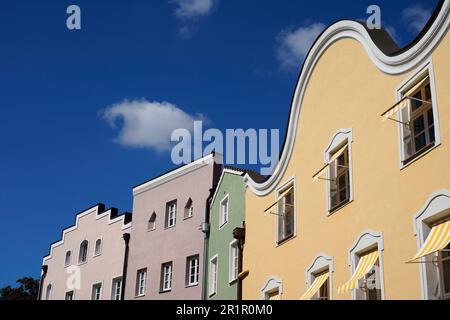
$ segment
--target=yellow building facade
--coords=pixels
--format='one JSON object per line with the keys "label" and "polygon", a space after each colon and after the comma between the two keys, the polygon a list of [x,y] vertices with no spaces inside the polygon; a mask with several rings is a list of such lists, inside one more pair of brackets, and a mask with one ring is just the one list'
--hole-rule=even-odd
{"label": "yellow building facade", "polygon": [[[421,36],[407,48],[398,51],[382,31],[371,32],[357,22],[342,21],[330,26],[317,40],[306,59],[294,94],[285,145],[279,163],[272,176],[261,184],[246,176],[246,240],[243,261],[246,276],[243,280],[243,299],[281,299],[285,300],[310,299],[448,299],[450,295],[449,253],[444,246],[450,231],[446,223],[450,217],[450,72],[449,1],[443,1]],[[424,256],[411,261],[421,249]]]}

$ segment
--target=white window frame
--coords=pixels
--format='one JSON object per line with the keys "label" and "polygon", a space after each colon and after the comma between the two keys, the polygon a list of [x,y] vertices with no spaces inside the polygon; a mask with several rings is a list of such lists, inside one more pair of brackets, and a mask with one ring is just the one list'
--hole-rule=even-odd
{"label": "white window frame", "polygon": [[[296,179],[294,175],[286,182],[279,187],[276,191],[276,197],[277,205],[276,203],[277,208],[276,209],[277,215],[275,216],[276,220],[275,226],[276,228],[275,234],[276,236],[275,242],[275,246],[278,247],[293,239],[297,237],[297,219],[296,206],[297,208],[296,201],[296,195],[297,191],[296,186]],[[281,197],[286,190],[293,188],[292,193],[293,191],[293,235],[288,238],[284,239],[280,239],[280,232],[279,234],[280,226],[279,227],[280,220],[280,202],[282,199]]]}
{"label": "white window frame", "polygon": [[[229,218],[229,207],[230,203],[229,198],[229,194],[228,194],[221,200],[220,205],[220,213],[219,217],[220,217],[219,225],[219,229],[221,229],[226,225],[228,224]],[[224,204],[226,201],[226,212],[224,212],[223,207],[224,209]]]}
{"label": "white window frame", "polygon": [[[64,295],[64,300],[67,301],[71,301],[75,300],[75,291],[73,290],[69,290],[71,291],[66,291]],[[68,300],[67,297],[67,296],[70,292],[72,295],[72,299]]]}
{"label": "white window frame", "polygon": [[[379,268],[380,274],[379,274],[381,290],[381,300],[385,300],[384,270],[383,257],[384,248],[383,233],[367,230],[362,233],[357,239],[354,245],[350,248],[348,253],[349,259],[349,264],[351,273],[350,277],[354,273],[357,267],[361,257],[364,253],[376,248],[378,250],[379,256],[378,260],[379,264]],[[356,290],[352,290],[352,299],[356,301]],[[359,281],[358,283],[357,289],[359,289]]]}
{"label": "white window frame", "polygon": [[326,164],[330,164],[330,160],[334,154],[340,150],[346,145],[348,149],[349,175],[349,183],[350,191],[349,198],[348,202],[344,203],[336,208],[332,208],[331,203],[331,195],[330,191],[331,187],[331,183],[330,181],[331,175],[330,171],[332,167],[330,165],[327,171],[326,189],[327,205],[327,216],[330,216],[349,204],[354,200],[353,172],[353,158],[352,153],[353,135],[353,131],[350,127],[346,129],[339,129],[333,136],[328,146],[324,151],[324,161]]}
{"label": "white window frame", "polygon": [[[417,238],[417,250],[423,247],[424,244],[428,237],[433,225],[450,217],[450,191],[445,189],[437,191],[430,195],[423,207],[415,214],[413,219],[414,229],[414,233]],[[420,271],[420,280],[422,296],[423,300],[434,300],[446,298],[442,291],[442,274],[433,274],[435,275],[434,279],[430,279],[429,275],[436,271],[434,266],[431,262],[434,257],[430,255],[429,257],[422,258],[420,262],[429,262],[427,263],[417,263]],[[437,283],[439,283],[439,296],[434,295]],[[412,256],[417,253],[414,252],[409,254]],[[434,268],[430,270],[427,268]]]}
{"label": "white window frame", "polygon": [[[178,205],[176,200],[170,202],[168,202],[166,206],[166,212],[167,210],[166,217],[166,229],[172,228],[176,226],[177,210]],[[171,209],[174,208],[174,210]]]}
{"label": "white window frame", "polygon": [[187,203],[185,207],[184,220],[189,219],[193,217],[194,211],[194,207],[192,198],[189,198]]}
{"label": "white window frame", "polygon": [[[157,216],[156,212],[153,212],[148,222],[147,231],[149,232],[154,231],[156,230],[156,226]],[[154,216],[154,221],[152,221],[152,220]]]}
{"label": "white window frame", "polygon": [[[200,270],[200,259],[199,255],[194,255],[187,258],[187,284],[186,282],[187,287],[195,286],[199,284]],[[191,281],[192,275],[196,281],[192,282]],[[195,262],[194,266],[191,262]],[[192,269],[194,269],[194,273],[192,273]]]}
{"label": "white window frame", "polygon": [[[103,286],[103,282],[94,282],[96,283],[92,283],[91,288],[91,300],[95,301],[99,301],[102,300]],[[99,287],[100,289],[100,291],[98,295],[99,295],[99,299],[96,299],[97,295],[97,292],[94,292],[95,289]],[[95,300],[94,298],[95,296]]]}
{"label": "white window frame", "polygon": [[71,250],[67,250],[65,254],[64,265],[65,268],[69,267],[70,265],[71,267],[72,252]]}
{"label": "white window frame", "polygon": [[[123,287],[123,276],[121,275],[113,278],[111,284],[112,282],[111,289],[111,300],[116,301],[121,300],[122,293]],[[117,287],[117,283],[119,283],[120,281],[120,290],[118,294],[116,291]],[[117,294],[119,299],[115,299],[117,298]]]}
{"label": "white window frame", "polygon": [[136,296],[138,297],[142,297],[146,295],[146,287],[147,283],[148,269],[146,268],[144,268],[137,271],[137,281],[136,286],[137,284]]}
{"label": "white window frame", "polygon": [[161,292],[167,292],[172,290],[173,270],[173,262],[168,262],[163,264],[161,269],[162,273],[161,282],[162,280],[161,287]]}
{"label": "white window frame", "polygon": [[[216,255],[214,257],[210,259],[209,272],[209,296],[211,297],[217,294],[218,286],[218,262],[219,257],[220,256]],[[213,273],[213,271],[213,266],[215,266],[215,268]]]}
{"label": "white window frame", "polygon": [[[397,103],[403,98],[404,94],[410,90],[417,82],[428,74],[430,80],[430,84],[432,100],[432,106],[434,119],[435,139],[435,145],[419,155],[413,156],[413,158],[405,164],[405,154],[403,139],[403,124],[398,123],[398,142],[400,166],[400,171],[423,157],[439,146],[441,145],[440,126],[439,116],[438,99],[436,92],[436,84],[433,64],[432,59],[430,59],[416,69],[411,76],[400,84],[395,93],[397,98]],[[397,118],[400,122],[404,122],[400,111],[397,116]],[[410,102],[408,99],[408,108],[410,108]]]}
{"label": "white window frame", "polygon": [[264,285],[260,290],[261,296],[261,300],[269,300],[269,298],[274,292],[278,292],[279,298],[278,300],[282,300],[283,290],[283,283],[281,279],[275,276],[270,276]]}
{"label": "white window frame", "polygon": [[[48,283],[46,287],[45,300],[52,300],[53,289],[53,285],[52,283]],[[50,291],[49,289],[50,287]]]}
{"label": "white window frame", "polygon": [[[97,257],[101,255],[102,253],[103,242],[102,237],[98,237],[100,238],[97,238],[94,244],[94,257]],[[97,244],[99,240],[100,242],[99,251],[97,251]]]}
{"label": "white window frame", "polygon": [[334,262],[334,257],[323,254],[318,254],[320,255],[316,256],[312,263],[306,270],[306,282],[307,288],[311,287],[317,275],[322,273],[328,270],[329,274],[328,284],[329,286],[329,300],[333,300],[333,284]]}
{"label": "white window frame", "polygon": [[[82,241],[79,246],[78,264],[79,265],[80,265],[84,264],[88,262],[89,245],[89,241],[85,239],[85,240]],[[86,252],[84,261],[81,260],[81,246],[85,241],[86,243]]]}
{"label": "white window frame", "polygon": [[234,240],[230,242],[229,247],[229,284],[231,284],[237,280],[239,275],[239,244],[238,240]]}

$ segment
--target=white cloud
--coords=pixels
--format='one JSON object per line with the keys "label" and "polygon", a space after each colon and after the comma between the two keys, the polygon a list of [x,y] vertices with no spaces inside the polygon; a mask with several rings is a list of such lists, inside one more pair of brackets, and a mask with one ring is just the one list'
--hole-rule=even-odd
{"label": "white cloud", "polygon": [[131,101],[126,100],[120,103],[114,104],[101,112],[102,117],[110,124],[112,128],[117,128],[117,122],[123,123],[116,141],[124,146],[140,148],[150,148],[160,152],[170,150],[171,144],[171,135],[174,129],[184,128],[193,131],[193,120],[204,120],[201,115],[195,117],[188,114],[173,104],[166,102],[151,102],[143,99]]}
{"label": "white cloud", "polygon": [[315,23],[308,26],[295,29],[290,29],[282,31],[277,38],[278,45],[277,52],[277,57],[280,63],[283,68],[298,68],[303,61],[310,49],[316,39],[325,28],[326,26],[321,23]]}
{"label": "white cloud", "polygon": [[204,16],[208,15],[212,10],[215,4],[216,0],[169,0],[176,5],[175,14],[179,19],[193,19]]}
{"label": "white cloud", "polygon": [[415,32],[420,32],[424,27],[430,18],[432,13],[430,9],[424,9],[421,5],[417,5],[412,7],[407,8],[402,11],[402,17],[403,21],[407,24],[410,31]]}

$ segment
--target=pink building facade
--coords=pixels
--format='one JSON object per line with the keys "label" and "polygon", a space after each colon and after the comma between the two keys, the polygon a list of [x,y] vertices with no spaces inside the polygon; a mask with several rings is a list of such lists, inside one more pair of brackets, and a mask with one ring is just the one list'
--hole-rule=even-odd
{"label": "pink building facade", "polygon": [[208,202],[220,177],[221,167],[218,163],[217,155],[210,155],[161,176],[138,186],[133,189],[133,225],[131,229],[131,235],[125,300],[199,300],[204,297],[203,278],[204,270],[205,234],[207,230]]}
{"label": "pink building facade", "polygon": [[49,255],[43,258],[43,266],[42,283],[40,289],[40,300],[121,300],[124,287],[123,276],[126,244],[124,240],[124,234],[129,234],[131,227],[131,214],[127,213],[118,216],[118,210],[114,208],[106,210],[104,204],[100,204],[78,214],[77,213],[75,225],[63,231],[61,240],[51,245]]}

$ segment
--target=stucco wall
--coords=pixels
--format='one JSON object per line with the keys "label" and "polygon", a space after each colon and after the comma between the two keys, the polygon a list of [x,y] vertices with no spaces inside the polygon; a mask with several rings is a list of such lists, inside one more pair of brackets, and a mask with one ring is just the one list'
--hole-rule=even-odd
{"label": "stucco wall", "polygon": [[[283,299],[298,299],[306,289],[305,270],[320,252],[334,257],[334,270],[332,288],[334,299],[350,299],[351,294],[337,295],[337,288],[351,277],[347,252],[363,231],[369,229],[383,233],[384,242],[383,261],[384,282],[386,299],[418,299],[422,297],[419,279],[419,265],[404,263],[414,256],[418,248],[413,226],[413,216],[424,204],[430,194],[437,190],[450,188],[450,173],[447,169],[450,156],[450,149],[447,144],[450,139],[450,59],[450,39],[448,34],[432,55],[436,81],[437,101],[439,110],[441,145],[425,156],[400,171],[398,128],[396,123],[389,121],[382,123],[380,115],[396,102],[396,89],[412,72],[396,76],[388,75],[377,69],[360,43],[350,39],[339,40],[325,52],[313,71],[302,106],[294,152],[281,183],[294,176],[296,180],[296,195],[297,237],[277,248],[275,244],[275,230],[276,216],[263,216],[263,211],[277,199],[274,192],[264,197],[258,197],[250,191],[246,192],[247,214],[247,239],[244,254],[244,268],[251,272],[244,282],[244,299],[259,299],[261,288],[270,276],[278,276],[283,282]],[[354,201],[331,216],[327,216],[327,201],[325,181],[313,182],[312,175],[323,166],[323,155],[334,134],[341,128],[352,128],[354,141],[352,146],[354,191]]]}
{"label": "stucco wall", "polygon": [[[207,259],[208,265],[211,258],[218,255],[218,271],[217,294],[208,298],[212,300],[237,300],[237,282],[229,283],[229,252],[230,244],[234,239],[233,234],[233,230],[238,227],[242,227],[245,216],[245,188],[243,176],[229,173],[224,173],[223,177],[217,191],[216,196],[213,202],[210,217],[210,232],[208,246],[208,255]],[[221,228],[220,223],[220,215],[221,201],[228,195],[229,204],[229,214],[228,223]],[[207,277],[206,286],[209,289],[209,269],[206,274]]]}
{"label": "stucco wall", "polygon": [[[213,186],[214,165],[211,163],[152,189],[136,195],[133,202],[133,224],[131,232],[129,265],[128,270],[126,294],[126,299],[153,300],[200,300],[202,295],[204,244],[204,235],[200,229],[201,224],[205,221],[206,201]],[[200,276],[198,286],[185,288],[186,260],[188,256],[200,255]],[[173,261],[172,291],[165,293],[160,293],[160,286],[161,264]],[[177,200],[177,211],[176,226],[165,230],[165,223],[166,203],[173,201]],[[147,267],[147,277],[146,294],[142,297],[136,297],[136,283],[137,271]],[[184,219],[184,208],[190,197],[193,201],[194,213],[192,218]],[[157,213],[156,230],[148,232],[147,224],[153,212]]]}
{"label": "stucco wall", "polygon": [[[123,217],[118,218],[110,221],[109,211],[99,216],[97,206],[79,215],[78,223],[78,227],[72,231],[66,232],[61,244],[54,246],[50,256],[43,261],[48,267],[48,272],[43,284],[42,299],[45,299],[47,286],[51,283],[53,288],[51,300],[64,300],[66,291],[70,291],[66,285],[67,279],[71,276],[67,272],[65,265],[65,256],[67,251],[71,250],[71,264],[77,267],[78,263],[79,248],[82,241],[89,240],[87,262],[79,266],[80,273],[81,287],[74,292],[74,300],[91,300],[92,284],[102,282],[102,300],[111,300],[112,279],[122,276],[125,245],[122,235],[130,230],[127,228],[123,228]],[[102,238],[102,253],[98,256],[94,256],[94,249],[95,243],[98,238]]]}

